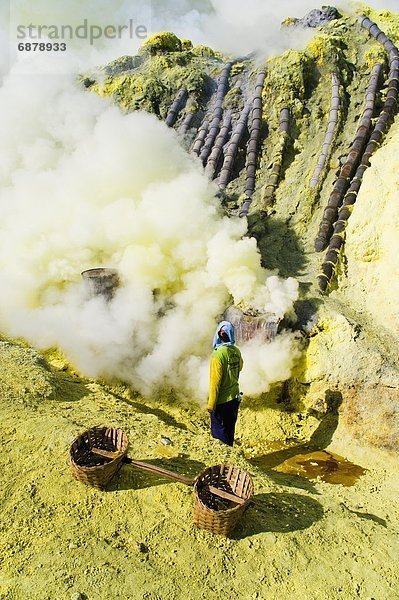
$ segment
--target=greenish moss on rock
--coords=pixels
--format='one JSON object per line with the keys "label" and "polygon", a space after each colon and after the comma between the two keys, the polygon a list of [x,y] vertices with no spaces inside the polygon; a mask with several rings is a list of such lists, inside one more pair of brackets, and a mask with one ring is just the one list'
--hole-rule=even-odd
{"label": "greenish moss on rock", "polygon": [[124,56],[102,67],[106,79],[98,80],[94,77],[85,76],[91,82],[86,87],[102,96],[110,96],[125,111],[143,110],[153,113],[162,118],[166,117],[167,113],[179,90],[184,87],[190,96],[189,102],[190,110],[194,112],[203,107],[213,91],[212,77],[218,77],[225,61],[225,57],[204,46],[193,47],[189,40],[180,41],[175,35],[169,32],[161,32],[151,37],[142,45],[139,56]]}
{"label": "greenish moss on rock", "polygon": [[243,101],[243,96],[241,88],[235,87],[228,91],[225,97],[223,105],[225,109],[232,109],[237,111],[242,105]]}
{"label": "greenish moss on rock", "polygon": [[129,71],[135,69],[141,65],[143,58],[139,56],[123,56],[109,63],[105,68],[105,73],[109,76],[114,76],[119,74],[123,72]]}
{"label": "greenish moss on rock", "polygon": [[160,53],[171,52],[180,52],[182,49],[182,42],[174,33],[170,32],[160,32],[155,34],[143,43],[139,50],[139,54],[149,55],[153,56]]}
{"label": "greenish moss on rock", "polygon": [[344,55],[345,43],[341,35],[337,33],[324,33],[315,36],[308,45],[308,50],[311,55],[313,55],[318,65],[323,65],[328,64],[330,69],[332,66],[338,68],[345,60]]}
{"label": "greenish moss on rock", "polygon": [[211,48],[207,46],[201,45],[192,48],[191,52],[193,56],[203,57],[210,58],[214,58],[219,53],[215,53],[215,51]]}
{"label": "greenish moss on rock", "polygon": [[181,42],[182,46],[182,50],[185,51],[190,50],[194,47],[193,46],[192,42],[188,39],[182,39]]}
{"label": "greenish moss on rock", "polygon": [[286,104],[290,106],[297,101],[303,101],[308,85],[308,81],[313,74],[313,70],[315,59],[313,55],[305,51],[293,50],[289,50],[280,56],[270,60],[268,65],[269,67],[264,89],[264,95],[267,102],[272,98],[276,99],[273,103],[276,115],[281,108]]}

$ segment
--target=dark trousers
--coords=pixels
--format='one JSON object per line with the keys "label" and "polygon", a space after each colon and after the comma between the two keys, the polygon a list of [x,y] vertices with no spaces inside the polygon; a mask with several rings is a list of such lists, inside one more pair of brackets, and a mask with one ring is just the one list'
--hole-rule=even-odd
{"label": "dark trousers", "polygon": [[237,420],[239,405],[239,399],[235,399],[228,402],[216,406],[215,410],[211,415],[211,429],[212,437],[221,441],[229,446],[233,446],[234,441],[235,425]]}

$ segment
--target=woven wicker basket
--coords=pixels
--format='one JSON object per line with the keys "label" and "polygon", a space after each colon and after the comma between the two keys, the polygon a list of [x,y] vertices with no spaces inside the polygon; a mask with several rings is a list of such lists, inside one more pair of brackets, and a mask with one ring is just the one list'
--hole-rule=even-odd
{"label": "woven wicker basket", "polygon": [[[128,439],[124,431],[120,429],[104,427],[94,427],[78,436],[73,442],[70,449],[70,464],[73,477],[82,483],[93,486],[100,489],[104,489],[121,466],[122,460],[127,453],[128,445]],[[111,460],[95,454],[92,452],[92,448],[119,453],[117,457]]]}
{"label": "woven wicker basket", "polygon": [[[197,527],[206,529],[216,534],[228,535],[235,527],[245,511],[249,506],[254,494],[254,487],[251,475],[239,468],[223,464],[209,467],[197,477],[194,487],[194,523]],[[233,494],[243,501],[239,504],[213,494],[209,487],[227,492],[228,495]]]}

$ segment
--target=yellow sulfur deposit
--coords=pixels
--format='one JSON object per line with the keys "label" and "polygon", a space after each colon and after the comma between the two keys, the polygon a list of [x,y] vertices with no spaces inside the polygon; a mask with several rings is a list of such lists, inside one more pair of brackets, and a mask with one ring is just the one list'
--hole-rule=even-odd
{"label": "yellow sulfur deposit", "polygon": [[[29,394],[14,393],[11,397],[0,382],[0,444],[1,448],[0,497],[2,516],[0,543],[0,596],[6,600],[29,598],[36,600],[84,597],[101,600],[106,596],[125,600],[150,598],[195,600],[206,591],[208,598],[280,598],[329,599],[354,597],[354,589],[359,597],[394,598],[399,589],[395,565],[399,548],[396,461],[388,455],[347,444],[343,439],[337,442],[345,451],[346,461],[332,453],[309,451],[309,439],[323,439],[322,427],[313,421],[298,418],[302,415],[281,411],[281,404],[264,406],[270,442],[262,441],[252,419],[260,408],[244,400],[239,419],[238,445],[231,449],[210,437],[208,418],[192,407],[171,404],[167,395],[147,402],[121,385],[114,388],[42,365],[25,376]],[[128,435],[130,456],[194,477],[212,463],[236,464],[252,473],[255,485],[254,506],[249,509],[230,540],[192,527],[193,492],[189,487],[124,465],[105,492],[88,487],[72,479],[68,463],[69,447],[74,437],[95,423],[122,427]],[[0,367],[16,368],[32,360],[30,350],[15,345],[12,366],[7,346],[0,346]],[[52,379],[53,399],[42,399],[39,372]],[[325,429],[334,431],[334,422],[323,420]],[[171,439],[172,446],[161,445],[162,435]]]}
{"label": "yellow sulfur deposit", "polygon": [[386,143],[373,158],[371,166],[366,175],[353,212],[349,221],[346,251],[348,259],[348,276],[346,286],[346,292],[377,326],[390,330],[396,337],[399,333],[398,299],[399,295],[399,256],[397,248],[399,225],[398,187],[399,159],[399,123],[396,122]]}

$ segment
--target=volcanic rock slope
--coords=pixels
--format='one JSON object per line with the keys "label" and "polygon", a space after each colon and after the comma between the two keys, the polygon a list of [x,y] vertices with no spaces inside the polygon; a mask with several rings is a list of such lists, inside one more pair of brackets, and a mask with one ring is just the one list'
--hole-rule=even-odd
{"label": "volcanic rock slope", "polygon": [[[399,330],[397,282],[398,254],[395,249],[399,222],[397,195],[397,151],[399,131],[397,116],[399,17],[387,11],[378,12],[364,7],[358,15],[340,14],[329,7],[326,23],[313,29],[314,37],[303,50],[291,50],[263,61],[256,56],[226,57],[204,46],[196,47],[170,33],[159,33],[144,44],[138,56],[121,58],[103,68],[101,76],[87,76],[82,80],[88,89],[112,98],[126,111],[141,109],[150,111],[173,127],[188,151],[198,156],[219,191],[220,201],[232,218],[248,218],[248,235],[256,237],[264,265],[299,280],[301,292],[294,319],[284,325],[301,331],[305,356],[281,394],[288,408],[312,409],[325,406],[329,391],[342,393],[340,426],[366,441],[390,449],[398,449],[399,357],[396,344]],[[319,14],[316,21],[287,19],[284,28],[319,24]]]}

